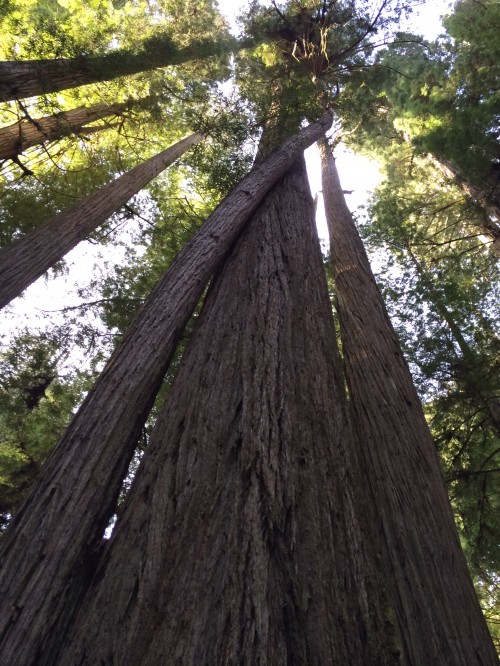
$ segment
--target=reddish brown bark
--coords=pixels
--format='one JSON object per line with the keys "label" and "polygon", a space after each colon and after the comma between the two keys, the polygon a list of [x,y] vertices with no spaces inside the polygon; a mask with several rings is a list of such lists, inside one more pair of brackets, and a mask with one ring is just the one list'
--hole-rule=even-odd
{"label": "reddish brown bark", "polygon": [[135,448],[140,430],[146,418],[185,326],[211,275],[267,192],[294,162],[305,148],[318,139],[331,123],[331,116],[327,115],[300,132],[249,174],[213,213],[202,228],[174,261],[153,292],[47,463],[32,493],[1,540],[0,655],[4,663],[34,664],[49,639],[62,635],[86,588],[95,565],[95,549],[113,512],[124,475]]}
{"label": "reddish brown bark", "polygon": [[71,645],[64,650],[61,663],[142,665],[173,664],[364,664],[364,628],[356,578],[359,554],[346,474],[340,396],[333,372],[334,329],[304,166],[295,167],[267,196],[214,280],[201,315],[103,564],[77,618]]}
{"label": "reddish brown bark", "polygon": [[79,134],[86,131],[85,125],[99,119],[122,113],[129,106],[126,102],[119,104],[96,104],[90,107],[82,107],[37,119],[29,119],[0,129],[0,159],[13,159],[28,148],[46,142],[60,139],[71,134]]}
{"label": "reddish brown bark", "polygon": [[33,282],[102,224],[134,195],[202,138],[202,134],[196,133],[187,137],[91,194],[76,204],[27,234],[12,245],[0,251],[0,308],[18,296]]}
{"label": "reddish brown bark", "polygon": [[330,236],[343,349],[353,425],[358,435],[356,454],[358,467],[372,500],[371,518],[376,526],[383,563],[382,571],[395,609],[400,644],[406,664],[460,665],[467,666],[497,664],[497,658],[481,612],[459,543],[436,452],[410,374],[372,274],[364,248],[344,199],[333,157],[326,145],[322,142],[323,188]]}

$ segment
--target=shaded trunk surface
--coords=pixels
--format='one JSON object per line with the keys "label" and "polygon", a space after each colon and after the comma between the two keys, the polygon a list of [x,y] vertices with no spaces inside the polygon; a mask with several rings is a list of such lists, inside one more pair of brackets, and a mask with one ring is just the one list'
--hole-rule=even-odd
{"label": "shaded trunk surface", "polygon": [[87,131],[84,126],[99,119],[119,114],[129,107],[129,103],[111,104],[94,104],[90,107],[82,107],[37,119],[31,119],[0,128],[0,159],[10,159],[14,158],[30,147],[49,141],[57,140],[69,135]]}
{"label": "shaded trunk surface", "polygon": [[436,452],[410,374],[372,274],[364,248],[344,199],[332,154],[324,142],[321,149],[323,168],[323,186],[330,236],[343,349],[353,425],[358,435],[355,453],[360,474],[372,499],[371,518],[377,527],[378,545],[383,558],[383,575],[388,584],[394,608],[404,663],[411,665],[448,665],[497,664],[497,658],[481,612],[459,543]]}
{"label": "shaded trunk surface", "polygon": [[8,61],[0,62],[0,102],[56,92],[101,81],[111,80],[120,76],[129,75],[171,65],[175,65],[219,54],[230,53],[237,43],[233,40],[219,41],[204,40],[196,42],[185,48],[179,48],[166,36],[145,44],[142,53],[131,53],[124,51],[117,51],[101,56],[84,56],[72,59],[37,60],[23,61]]}
{"label": "shaded trunk surface", "polygon": [[212,283],[196,327],[102,565],[82,607],[60,662],[64,664],[119,664],[124,665],[273,664],[366,664],[362,650],[367,638],[359,604],[356,576],[359,565],[357,530],[347,485],[340,396],[333,370],[334,330],[304,164],[298,165],[269,193]]}
{"label": "shaded trunk surface", "polygon": [[332,117],[328,114],[304,129],[247,176],[219,206],[175,260],[159,282],[48,461],[33,491],[0,541],[0,553],[0,662],[25,666],[36,663],[47,642],[64,631],[86,588],[95,566],[95,549],[100,544],[104,530],[115,509],[117,497],[140,433],[185,326],[210,278],[253,212],[269,190],[299,157],[303,150],[320,137],[331,125]]}
{"label": "shaded trunk surface", "polygon": [[76,204],[27,234],[12,245],[0,251],[0,309],[18,296],[32,283],[104,222],[133,196],[189,149],[203,138],[201,134],[195,133],[141,164],[112,182],[92,193]]}

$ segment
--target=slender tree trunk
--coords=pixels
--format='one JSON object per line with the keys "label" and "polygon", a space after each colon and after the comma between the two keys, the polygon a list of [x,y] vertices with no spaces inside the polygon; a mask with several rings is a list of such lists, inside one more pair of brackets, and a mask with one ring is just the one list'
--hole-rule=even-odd
{"label": "slender tree trunk", "polygon": [[439,171],[452,180],[471,198],[476,201],[483,209],[485,213],[485,218],[483,223],[480,227],[481,232],[492,241],[492,248],[495,254],[500,256],[500,185],[497,178],[493,178],[482,188],[473,185],[461,172],[455,165],[448,161],[439,159],[432,155],[428,155]]}
{"label": "slender tree trunk", "polygon": [[52,141],[60,139],[71,134],[80,134],[86,131],[85,125],[99,119],[120,114],[129,107],[129,103],[115,104],[96,104],[89,107],[82,107],[37,119],[31,119],[19,122],[6,127],[0,128],[0,159],[10,159],[14,158],[30,147],[41,144],[47,141]]}
{"label": "slender tree trunk", "polygon": [[0,102],[56,92],[96,82],[110,80],[120,76],[129,75],[171,65],[176,65],[211,56],[230,53],[233,49],[243,47],[235,40],[230,39],[220,40],[200,40],[185,48],[178,48],[168,37],[164,36],[144,43],[142,51],[138,53],[131,53],[127,51],[116,51],[100,56],[83,56],[72,59],[13,61],[0,62]]}
{"label": "slender tree trunk", "polygon": [[39,227],[31,231],[12,245],[0,251],[0,309],[18,296],[31,284],[91,233],[148,183],[203,138],[201,134],[195,133],[187,137],[91,194],[70,208],[60,213]]}
{"label": "slender tree trunk", "polygon": [[356,529],[346,478],[344,442],[340,439],[341,405],[333,371],[334,330],[319,246],[314,229],[313,208],[303,163],[293,169],[267,196],[214,280],[201,315],[102,566],[78,616],[70,645],[65,649],[60,663],[141,665],[174,664],[239,664],[251,666],[277,664],[363,664],[364,627],[358,601]]}
{"label": "slender tree trunk", "polygon": [[59,630],[62,634],[87,586],[95,565],[95,550],[101,542],[103,532],[114,510],[119,491],[140,432],[185,326],[209,279],[264,196],[309,145],[318,139],[331,124],[331,115],[327,115],[307,127],[252,171],[219,206],[163,276],[82,406],[46,465],[32,493],[12,522],[0,545],[0,589],[0,661],[25,666],[34,664],[47,639]]}
{"label": "slender tree trunk", "polygon": [[383,571],[393,602],[404,661],[409,665],[497,665],[497,658],[482,615],[459,543],[436,452],[408,369],[372,274],[364,248],[344,199],[333,157],[326,144],[322,142],[323,186],[330,235],[343,348],[353,424],[358,435],[357,462],[372,500],[372,518],[380,538],[379,546],[383,555]]}

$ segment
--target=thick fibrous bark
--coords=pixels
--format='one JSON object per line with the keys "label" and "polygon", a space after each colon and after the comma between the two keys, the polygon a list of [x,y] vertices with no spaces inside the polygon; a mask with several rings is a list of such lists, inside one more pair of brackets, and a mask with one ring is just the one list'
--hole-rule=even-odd
{"label": "thick fibrous bark", "polygon": [[129,75],[171,65],[175,65],[224,53],[228,53],[239,46],[235,40],[216,41],[210,40],[198,41],[185,48],[178,48],[167,36],[146,43],[141,53],[131,53],[124,51],[117,51],[101,56],[84,56],[72,59],[17,61],[8,61],[0,62],[0,102],[50,93],[101,81],[111,80],[120,76]]}
{"label": "thick fibrous bark", "polygon": [[46,142],[60,139],[71,134],[85,132],[84,126],[99,119],[122,113],[128,107],[129,103],[119,104],[96,104],[89,107],[82,107],[37,119],[29,119],[0,129],[0,159],[11,159],[16,157],[28,148]]}
{"label": "thick fibrous bark", "polygon": [[211,275],[267,192],[294,162],[305,148],[318,139],[331,123],[331,115],[325,115],[321,120],[304,129],[249,174],[222,203],[174,261],[153,292],[47,463],[32,493],[12,523],[1,543],[0,653],[2,661],[20,666],[36,663],[37,656],[50,636],[62,631],[78,604],[94,566],[94,550],[113,511],[123,478],[136,445],[138,436],[187,322]]}
{"label": "thick fibrous bark", "polygon": [[89,195],[69,209],[62,212],[0,252],[0,309],[18,296],[33,282],[102,224],[135,194],[182,155],[191,147],[203,138],[201,134],[195,133],[141,164],[112,182]]}
{"label": "thick fibrous bark", "polygon": [[324,143],[321,147],[323,167],[323,189],[330,235],[343,348],[353,425],[358,434],[357,460],[373,503],[373,521],[377,525],[384,562],[383,574],[387,581],[394,606],[404,660],[407,665],[494,665],[497,660],[474,590],[459,543],[436,452],[408,369],[372,274],[364,248],[344,199],[332,155]]}
{"label": "thick fibrous bark", "polygon": [[341,433],[341,401],[333,370],[334,330],[319,245],[314,231],[313,208],[303,164],[296,167],[268,194],[211,285],[202,312],[101,568],[79,614],[60,663],[141,665],[174,664],[248,664],[327,664],[364,665],[364,630],[356,580],[358,561],[357,531],[349,495]]}

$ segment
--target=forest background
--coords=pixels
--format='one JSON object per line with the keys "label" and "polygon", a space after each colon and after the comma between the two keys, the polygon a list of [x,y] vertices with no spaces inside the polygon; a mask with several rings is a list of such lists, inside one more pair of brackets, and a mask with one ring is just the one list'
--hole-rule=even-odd
{"label": "forest background", "polygon": [[[77,0],[8,0],[0,5],[2,28],[1,60],[73,58],[121,49],[134,56],[166,31],[180,49],[207,37],[220,43],[220,53],[189,62],[1,104],[0,125],[15,128],[74,109],[116,105],[109,114],[74,127],[67,136],[48,135],[40,145],[18,149],[3,158],[0,243],[4,249],[46,220],[195,130],[209,136],[133,197],[87,239],[96,251],[89,280],[73,289],[69,303],[58,290],[54,306],[40,303],[41,294],[24,298],[40,321],[26,325],[19,323],[28,313],[21,300],[5,309],[2,318],[17,330],[3,335],[0,394],[0,503],[3,530],[21,505],[44,462],[160,275],[212,210],[250,168],[265,119],[269,74],[297,63],[306,75],[291,84],[290,101],[307,117],[310,94],[320,76],[285,33],[273,42],[263,37],[273,29],[285,8],[252,4],[242,21],[246,36],[253,40],[242,50],[235,49],[215,2],[81,2]],[[500,438],[498,288],[500,157],[498,152],[500,13],[498,2],[461,0],[445,20],[442,34],[432,41],[405,31],[389,15],[379,26],[356,24],[369,40],[324,79],[335,115],[332,140],[378,162],[382,179],[365,210],[355,213],[367,249],[377,268],[377,280],[410,366],[438,450],[462,545],[492,634],[498,643],[500,620],[498,577]],[[60,261],[37,283],[53,296],[56,282],[73,280],[68,262]],[[146,447],[157,412],[156,406],[142,431],[130,475]],[[299,22],[302,4],[292,2],[286,11]],[[165,378],[158,405],[167,392],[176,364]],[[77,253],[76,272],[81,272],[82,255]],[[330,279],[332,303],[335,307],[335,287]]]}

